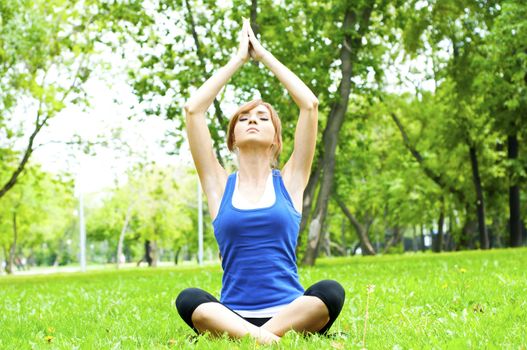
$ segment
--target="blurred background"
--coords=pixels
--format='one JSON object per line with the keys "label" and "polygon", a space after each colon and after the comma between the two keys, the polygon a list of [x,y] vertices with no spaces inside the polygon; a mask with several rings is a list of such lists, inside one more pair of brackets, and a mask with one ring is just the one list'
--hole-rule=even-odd
{"label": "blurred background", "polygon": [[[319,100],[319,139],[310,181],[306,189],[298,249],[298,263],[315,265],[317,257],[519,247],[526,243],[527,203],[525,192],[527,181],[527,3],[523,0],[300,1],[116,0],[0,0],[0,274],[39,273],[119,266],[149,266],[219,262],[210,219],[186,143],[182,108],[188,96],[235,54],[243,17],[247,17],[262,44],[311,88]],[[258,96],[274,106],[282,120],[284,144],[282,166],[291,154],[298,109],[280,83],[262,63],[248,62],[231,80],[209,109],[210,128],[216,155],[229,172],[236,170],[236,161],[226,148],[225,128],[237,106]]]}

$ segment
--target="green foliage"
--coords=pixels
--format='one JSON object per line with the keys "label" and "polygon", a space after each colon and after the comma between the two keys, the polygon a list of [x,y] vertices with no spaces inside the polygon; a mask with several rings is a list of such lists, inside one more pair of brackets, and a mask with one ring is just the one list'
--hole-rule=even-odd
{"label": "green foliage", "polygon": [[[507,161],[502,146],[506,135],[505,120],[517,130],[523,130],[525,87],[524,17],[525,5],[520,1],[444,1],[374,2],[370,26],[361,39],[362,46],[353,56],[353,89],[347,119],[341,131],[336,173],[338,192],[361,221],[373,220],[372,231],[382,237],[389,227],[413,228],[417,225],[434,226],[444,203],[455,237],[460,238],[462,228],[475,219],[475,192],[469,153],[470,148],[476,149],[487,210],[487,222],[500,237],[506,230],[507,184],[504,180],[513,169],[513,178],[525,179],[525,157],[515,162]],[[214,6],[208,1],[195,1],[189,9],[186,2],[161,1],[159,21],[152,29],[156,34],[143,43],[147,49],[141,57],[141,69],[129,72],[136,94],[144,101],[146,112],[177,121],[177,131],[172,134],[174,147],[178,149],[184,138],[184,122],[181,107],[193,90],[227,61],[235,49],[242,16],[250,18],[250,3],[234,0],[231,6]],[[258,1],[255,28],[265,46],[311,87],[319,99],[320,131],[325,124],[332,106],[339,98],[337,90],[341,72],[339,52],[343,34],[340,28],[346,6],[351,6],[357,15],[368,2],[280,2]],[[292,141],[298,111],[281,85],[262,65],[253,63],[245,66],[231,81],[226,91],[218,97],[222,104],[241,104],[258,93],[276,107],[282,119],[284,143],[283,162],[292,151]],[[415,86],[415,96],[408,93],[392,93],[385,80],[385,69],[402,64],[411,64],[411,72],[421,74],[421,78],[406,77],[398,66],[399,81],[408,81]],[[389,116],[395,111],[405,127],[411,143],[423,157],[423,165],[418,164],[401,141],[401,135]],[[216,147],[226,155],[224,140],[225,116],[220,112],[220,122],[212,114],[210,126]],[[328,225],[331,232],[337,231],[343,215],[333,202]],[[439,185],[426,174],[425,168],[442,179]],[[434,83],[432,91],[423,89],[421,79]],[[418,58],[430,62],[423,68],[410,60]],[[351,38],[361,37],[356,25]],[[169,31],[165,26],[171,21],[176,25]],[[383,95],[383,103],[379,103],[378,95]],[[320,143],[316,153],[323,151]],[[159,94],[171,99],[159,99]]]}
{"label": "green foliage", "polygon": [[[199,86],[214,72],[226,63],[236,50],[242,17],[250,17],[250,7],[247,2],[233,1],[232,6],[221,6],[205,1],[194,2],[189,10],[184,2],[161,1],[158,25],[151,27],[154,33],[144,45],[143,52],[140,56],[141,68],[132,70],[129,73],[135,92],[143,104],[146,113],[177,121],[177,130],[172,135],[176,151],[184,140],[182,106],[195,87]],[[319,99],[322,125],[332,104],[338,97],[335,93],[338,83],[337,77],[340,71],[339,45],[342,40],[341,23],[344,13],[344,3],[338,0],[333,3],[294,1],[279,4],[272,1],[260,1],[256,23],[262,44],[309,86]],[[299,110],[279,81],[261,64],[248,63],[233,77],[227,90],[234,92],[233,98],[222,92],[218,98],[221,104],[242,104],[259,94],[274,106],[282,120],[284,143],[284,161],[292,151],[292,141]],[[378,33],[372,33],[369,43],[373,52],[365,54],[364,63],[355,69],[357,79],[365,79],[369,71],[376,68],[382,54],[382,48],[374,43]],[[210,126],[216,147],[226,153],[224,129],[229,116],[220,111],[221,122],[212,117]],[[197,33],[198,45],[192,34],[192,29]]]}
{"label": "green foliage", "polygon": [[0,202],[0,246],[7,249],[13,243],[14,231],[14,220],[16,220],[17,236],[17,252],[27,251],[44,243],[50,243],[62,239],[70,228],[74,219],[72,210],[74,206],[73,185],[71,180],[44,172],[37,166],[32,166],[27,169],[27,175],[20,181],[18,186],[8,193]]}
{"label": "green foliage", "polygon": [[[7,157],[8,161],[0,163],[0,190],[7,184],[13,173],[5,170],[21,166],[22,170],[36,145],[34,139],[41,129],[46,126],[51,119],[68,105],[77,104],[83,106],[88,104],[84,86],[93,71],[100,67],[103,60],[97,55],[108,47],[116,47],[123,44],[126,39],[140,35],[141,27],[152,22],[142,8],[142,1],[111,2],[96,0],[77,1],[55,0],[51,1],[37,0],[0,0],[0,115],[0,159]],[[24,126],[24,122],[32,126],[30,132]]]}
{"label": "green foliage", "polygon": [[[319,260],[315,268],[300,268],[299,273],[302,285],[306,287],[322,279],[335,279],[342,284],[346,292],[346,299],[342,312],[329,333],[344,332],[347,336],[337,334],[334,338],[306,337],[290,332],[276,346],[257,346],[251,339],[233,340],[200,337],[194,342],[191,337],[194,333],[180,318],[174,306],[174,301],[180,291],[190,286],[202,288],[217,296],[221,286],[221,269],[219,265],[204,267],[189,267],[149,270],[100,271],[78,274],[26,277],[6,277],[0,279],[0,307],[3,311],[0,315],[0,347],[5,348],[115,348],[196,349],[248,349],[261,348],[284,349],[357,349],[368,348],[468,348],[484,346],[489,348],[516,349],[527,346],[525,299],[527,273],[523,267],[527,264],[525,249],[468,252],[438,255],[420,254],[413,255]],[[365,339],[363,337],[367,303],[368,317]]]}
{"label": "green foliage", "polygon": [[[419,225],[428,229],[436,225],[443,203],[453,235],[460,239],[462,228],[474,221],[476,199],[468,148],[476,149],[487,214],[486,224],[501,241],[508,228],[508,187],[515,184],[524,189],[527,182],[527,156],[523,146],[527,137],[527,5],[523,0],[361,1],[259,1],[254,26],[263,45],[312,88],[319,100],[319,131],[323,130],[333,105],[340,97],[337,91],[341,75],[342,20],[349,5],[355,14],[371,3],[373,10],[367,32],[360,34],[358,25],[351,32],[353,40],[361,39],[360,51],[353,52],[352,95],[340,134],[335,173],[335,191],[361,223],[372,222],[371,235],[381,240],[396,227],[406,232]],[[164,143],[176,154],[185,140],[182,106],[193,90],[225,63],[236,50],[242,17],[250,17],[251,2],[236,0],[226,4],[207,0],[193,1],[160,0],[155,2],[131,1],[0,0],[0,186],[15,170],[20,162],[23,140],[28,136],[21,125],[25,121],[15,112],[26,106],[31,113],[25,116],[42,127],[68,104],[87,105],[84,83],[104,65],[98,54],[110,48],[134,67],[126,66],[130,83],[142,104],[142,115],[161,117],[175,122]],[[197,222],[193,177],[171,168],[138,168],[127,175],[128,181],[112,190],[99,202],[93,201],[87,211],[89,239],[108,242],[113,252],[129,207],[133,212],[124,245],[140,254],[140,242],[146,239],[157,240],[164,248],[176,250],[185,245],[194,251]],[[226,107],[240,104],[259,95],[275,106],[282,120],[284,142],[283,163],[291,153],[298,110],[279,81],[262,65],[251,62],[238,72],[218,98],[222,111],[211,111],[210,126],[216,147],[223,156],[227,155],[225,144]],[[331,200],[327,226],[333,241],[340,241],[343,230],[348,242],[357,240],[348,223],[342,230],[343,215],[335,202]],[[395,113],[401,122],[411,144],[423,158],[422,164],[416,161],[402,140],[401,135],[390,114]],[[506,144],[509,135],[517,135],[521,151],[518,159],[507,159]],[[0,200],[4,213],[12,213],[17,203],[14,196]],[[210,221],[205,219],[207,246],[215,248]],[[31,217],[35,208],[20,206],[21,216]],[[522,195],[522,215],[526,221],[526,196]],[[431,172],[441,179],[441,185],[429,176]],[[0,232],[4,246],[10,236]],[[320,142],[316,157],[324,151]],[[34,239],[35,244],[44,240],[38,237]],[[58,236],[53,246],[60,246]]]}
{"label": "green foliage", "polygon": [[[152,22],[142,8],[142,1],[111,2],[95,0],[77,1],[55,0],[51,1],[9,0],[0,0],[0,184],[3,227],[0,233],[0,240],[5,248],[13,235],[6,232],[6,217],[16,212],[21,221],[20,229],[25,238],[21,244],[31,244],[34,249],[44,238],[49,239],[53,227],[55,238],[53,246],[60,245],[56,226],[71,227],[68,215],[58,212],[49,199],[51,195],[48,191],[57,191],[57,200],[64,200],[59,206],[64,210],[70,203],[64,198],[72,195],[47,182],[37,182],[31,170],[25,170],[32,153],[37,146],[36,137],[55,115],[69,105],[88,105],[84,86],[92,73],[103,65],[99,53],[110,47],[115,49],[130,38],[140,36],[141,28]],[[49,224],[45,222],[48,213],[42,208],[47,208],[49,215],[55,214],[56,218]],[[23,187],[8,197],[9,191],[14,191],[18,185]],[[23,223],[33,220],[31,225]],[[62,223],[57,222],[62,217]]]}
{"label": "green foliage", "polygon": [[[115,188],[108,191],[102,199],[91,198],[87,213],[87,232],[89,241],[107,241],[110,245],[111,254],[107,257],[108,261],[114,260],[118,239],[125,223],[126,214],[130,211],[131,217],[125,236],[125,245],[132,250],[134,259],[140,259],[144,252],[142,248],[145,240],[155,241],[159,248],[176,251],[184,246],[191,252],[197,251],[197,232],[198,228],[197,207],[197,175],[192,171],[170,167],[163,168],[152,164],[130,172],[127,180]],[[204,240],[205,246],[215,251],[216,247],[211,228],[206,224],[211,220],[205,220]],[[204,206],[204,218],[208,218],[206,206]]]}

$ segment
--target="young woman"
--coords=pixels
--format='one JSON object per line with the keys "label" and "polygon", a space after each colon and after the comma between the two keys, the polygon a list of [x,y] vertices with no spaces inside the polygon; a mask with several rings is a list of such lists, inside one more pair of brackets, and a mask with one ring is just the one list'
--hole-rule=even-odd
{"label": "young woman", "polygon": [[[198,333],[209,332],[215,335],[226,333],[232,337],[242,337],[248,334],[261,343],[277,342],[287,331],[293,330],[305,333],[326,333],[340,313],[344,300],[344,290],[337,282],[330,280],[320,281],[306,290],[300,285],[296,265],[295,251],[301,214],[303,193],[308,181],[316,144],[318,109],[318,100],[306,85],[258,42],[248,21],[244,19],[238,51],[227,64],[205,82],[191,97],[185,105],[188,139],[201,184],[206,194],[216,237],[222,258],[223,276],[220,302],[210,294],[198,288],[188,288],[181,292],[176,301],[178,312],[185,322]],[[230,78],[251,57],[267,66],[287,89],[300,110],[295,136],[293,153],[281,171],[275,169],[282,146],[280,120],[272,106],[260,100],[254,100],[240,107],[230,121],[227,139],[228,148],[238,156],[239,170],[230,176],[215,157],[205,115],[215,97]]]}

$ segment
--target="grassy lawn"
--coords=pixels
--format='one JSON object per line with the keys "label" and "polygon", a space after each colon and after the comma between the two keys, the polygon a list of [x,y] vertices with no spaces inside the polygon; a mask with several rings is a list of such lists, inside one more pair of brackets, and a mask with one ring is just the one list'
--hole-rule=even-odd
{"label": "grassy lawn", "polygon": [[[347,333],[330,339],[316,336],[304,338],[290,331],[274,349],[362,349],[366,304],[368,300],[369,312],[365,341],[368,349],[421,349],[425,348],[446,349],[527,349],[527,249],[515,249],[456,253],[371,257],[340,258],[319,260],[315,268],[300,268],[301,281],[305,287],[321,279],[337,279],[346,289],[346,300],[342,313],[332,330]],[[237,341],[200,337],[195,343],[189,336],[193,333],[179,317],[173,302],[179,291],[189,286],[201,287],[218,296],[221,285],[221,267],[209,266],[109,271],[26,277],[0,277],[0,349],[124,349],[131,348],[154,349],[244,349],[265,348],[248,339]],[[375,286],[368,296],[367,285]]]}

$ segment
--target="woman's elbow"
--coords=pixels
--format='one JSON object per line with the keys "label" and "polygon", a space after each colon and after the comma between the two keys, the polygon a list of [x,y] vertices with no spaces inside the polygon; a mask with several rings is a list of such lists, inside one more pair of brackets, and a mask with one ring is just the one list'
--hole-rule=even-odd
{"label": "woman's elbow", "polygon": [[207,111],[207,108],[203,108],[203,106],[198,104],[198,105],[191,103],[187,102],[184,106],[184,110],[186,115],[189,116],[201,115],[205,115]]}
{"label": "woman's elbow", "polygon": [[191,114],[195,112],[193,106],[188,102],[187,101],[184,105],[184,110],[187,115]]}
{"label": "woman's elbow", "polygon": [[305,109],[308,110],[312,111],[313,110],[317,110],[318,108],[319,102],[316,98],[312,100],[306,105]]}
{"label": "woman's elbow", "polygon": [[317,110],[318,108],[318,99],[315,98],[304,104],[301,108],[306,110],[308,111]]}

